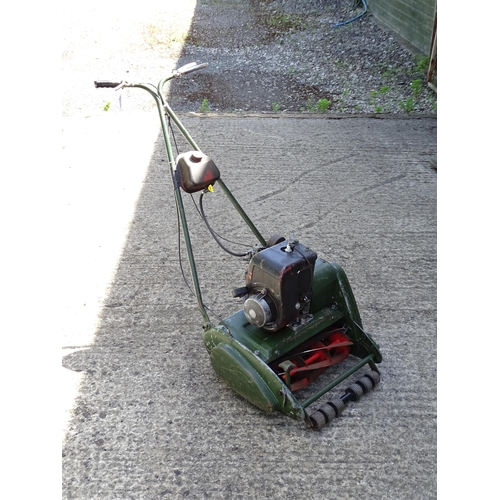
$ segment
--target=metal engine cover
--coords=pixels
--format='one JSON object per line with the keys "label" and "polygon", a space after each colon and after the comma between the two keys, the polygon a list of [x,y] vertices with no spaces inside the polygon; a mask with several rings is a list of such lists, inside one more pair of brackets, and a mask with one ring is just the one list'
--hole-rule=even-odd
{"label": "metal engine cover", "polygon": [[244,310],[247,320],[252,324],[270,331],[277,331],[295,320],[301,315],[307,313],[312,299],[312,287],[315,263],[318,255],[307,247],[295,241],[288,246],[288,241],[284,241],[261,251],[252,257],[246,275],[246,287],[249,293],[244,305]]}

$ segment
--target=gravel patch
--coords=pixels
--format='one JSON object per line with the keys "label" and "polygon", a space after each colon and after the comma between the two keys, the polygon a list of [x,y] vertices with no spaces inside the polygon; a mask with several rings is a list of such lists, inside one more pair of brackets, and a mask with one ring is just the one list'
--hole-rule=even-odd
{"label": "gravel patch", "polygon": [[181,58],[182,63],[196,60],[209,62],[211,67],[191,81],[179,79],[172,87],[171,101],[177,109],[188,110],[200,106],[205,98],[204,107],[216,111],[275,111],[349,113],[435,113],[436,94],[424,86],[424,71],[417,66],[417,58],[407,50],[390,34],[381,29],[369,13],[357,20],[338,27],[333,25],[350,20],[363,10],[351,8],[351,3],[345,0],[311,0],[306,2],[278,0],[270,2],[254,0],[243,6],[242,2],[223,3],[219,1],[207,0],[197,9]]}
{"label": "gravel patch", "polygon": [[103,21],[103,7],[98,4],[64,13],[63,74],[65,85],[63,96],[63,112],[66,116],[80,113],[91,114],[106,107],[113,111],[121,107],[151,109],[153,105],[148,97],[128,88],[107,106],[111,93],[93,90],[92,83],[95,78],[112,78],[155,83],[173,68],[192,61],[209,62],[209,68],[174,81],[167,92],[173,109],[179,111],[247,112],[361,113],[436,114],[436,95],[425,83],[426,67],[421,58],[408,51],[395,37],[378,26],[369,12],[353,22],[346,22],[363,12],[363,6],[353,8],[351,0],[215,0],[185,1],[180,8],[171,0],[153,3],[146,10],[130,6],[122,8],[119,13],[105,12]]}

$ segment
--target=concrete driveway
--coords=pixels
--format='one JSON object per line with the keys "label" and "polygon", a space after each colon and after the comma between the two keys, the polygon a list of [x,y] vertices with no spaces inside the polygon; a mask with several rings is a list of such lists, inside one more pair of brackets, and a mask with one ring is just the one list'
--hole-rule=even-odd
{"label": "concrete driveway", "polygon": [[[264,236],[276,232],[295,235],[324,258],[338,262],[347,271],[365,327],[379,343],[383,356],[380,385],[356,404],[350,404],[341,417],[317,433],[279,414],[265,414],[232,392],[213,372],[201,338],[201,317],[179,271],[175,209],[166,161],[154,114],[133,112],[66,121],[64,158],[68,166],[68,215],[74,222],[73,286],[69,290],[63,354],[66,407],[63,434],[63,497],[69,499],[124,499],[193,498],[428,499],[436,497],[436,174],[430,162],[436,153],[436,120],[432,118],[322,118],[307,116],[280,117],[188,114],[180,116],[201,148],[215,160],[226,182]],[[220,251],[186,199],[202,288],[208,305],[223,317],[241,306],[229,296],[232,289],[243,284],[244,263]],[[205,206],[219,232],[233,240],[254,243],[253,238],[217,191]]]}

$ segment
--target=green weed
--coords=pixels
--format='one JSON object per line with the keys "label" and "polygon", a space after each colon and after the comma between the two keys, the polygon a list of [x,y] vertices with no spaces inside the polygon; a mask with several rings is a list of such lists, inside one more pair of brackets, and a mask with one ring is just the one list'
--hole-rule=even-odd
{"label": "green weed", "polygon": [[201,105],[199,109],[202,112],[210,112],[209,102],[207,98],[204,98],[202,101]]}
{"label": "green weed", "polygon": [[317,109],[315,109],[315,105],[313,96],[310,96],[307,103],[307,110],[311,112],[313,112]]}
{"label": "green weed", "polygon": [[390,66],[386,66],[380,65],[381,69],[381,75],[383,79],[388,80],[393,80],[397,77],[398,71],[398,69]]}
{"label": "green weed", "polygon": [[415,102],[413,98],[409,97],[404,101],[400,101],[399,104],[403,110],[404,112],[408,112],[409,113],[415,110]]}
{"label": "green weed", "polygon": [[425,73],[423,74],[427,73],[428,68],[430,60],[429,56],[423,56],[421,57],[416,59],[416,69],[420,72]]}
{"label": "green weed", "polygon": [[415,98],[421,95],[423,91],[423,84],[421,79],[415,79],[417,80],[413,80],[411,84],[412,94]]}
{"label": "green weed", "polygon": [[331,103],[332,102],[327,99],[319,99],[316,106],[318,112],[326,112],[331,104]]}
{"label": "green weed", "polygon": [[381,86],[379,90],[372,90],[370,93],[372,99],[373,104],[377,98],[383,96],[389,92],[390,88],[389,86],[385,85],[383,86]]}
{"label": "green weed", "polygon": [[319,99],[316,103],[313,96],[310,96],[308,100],[306,108],[302,107],[301,108],[302,111],[314,112],[318,112],[322,113],[327,111],[331,105],[331,101],[327,99],[323,98],[324,99]]}

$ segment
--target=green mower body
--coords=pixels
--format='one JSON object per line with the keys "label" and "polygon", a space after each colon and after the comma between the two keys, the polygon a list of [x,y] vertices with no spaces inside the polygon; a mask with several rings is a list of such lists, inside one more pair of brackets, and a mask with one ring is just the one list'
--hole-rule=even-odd
{"label": "green mower body", "polygon": [[[305,420],[310,427],[316,426],[305,409],[324,394],[335,387],[352,374],[367,364],[376,370],[374,363],[380,363],[382,359],[378,346],[362,328],[361,320],[351,287],[343,270],[339,265],[317,258],[313,281],[313,295],[310,311],[311,317],[307,323],[297,326],[288,326],[276,332],[271,332],[250,324],[242,310],[230,316],[216,326],[206,323],[203,338],[214,370],[234,391],[259,408],[267,412],[277,411],[298,420]],[[297,359],[316,349],[325,351],[323,347],[314,347],[330,336],[333,330],[343,332],[350,342],[348,346],[338,344],[337,350],[348,347],[348,354],[360,359],[354,366],[328,382],[315,393],[302,402],[297,399],[293,390],[293,379],[314,369],[293,373],[293,367],[297,368]],[[331,364],[324,362],[325,369]]]}

